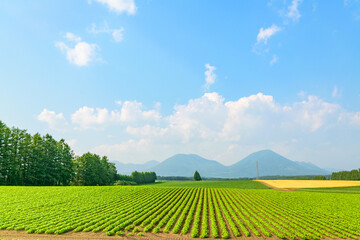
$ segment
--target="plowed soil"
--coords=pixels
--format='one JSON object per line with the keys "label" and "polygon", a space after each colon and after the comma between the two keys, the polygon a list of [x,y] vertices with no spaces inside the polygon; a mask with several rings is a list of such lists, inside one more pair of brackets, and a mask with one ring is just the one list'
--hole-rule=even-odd
{"label": "plowed soil", "polygon": [[[29,234],[24,231],[6,230],[0,230],[0,239],[8,239],[47,240],[96,240],[101,240],[132,239],[140,239],[144,240],[148,239],[151,240],[155,239],[166,240],[177,240],[194,239],[189,235],[185,235],[166,233],[159,233],[155,234],[151,233],[143,233],[143,236],[137,236],[135,233],[133,237],[126,234],[122,236],[108,236],[102,232],[95,233],[91,232],[70,232],[59,235],[47,234]],[[270,239],[279,240],[275,237],[268,238],[262,237],[248,237],[243,236],[235,239],[259,240],[264,239]],[[205,238],[211,240],[219,240],[212,238]]]}

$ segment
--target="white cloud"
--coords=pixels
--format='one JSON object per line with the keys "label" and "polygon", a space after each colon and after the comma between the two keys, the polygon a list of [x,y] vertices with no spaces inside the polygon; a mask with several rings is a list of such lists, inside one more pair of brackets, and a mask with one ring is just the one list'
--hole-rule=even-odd
{"label": "white cloud", "polygon": [[75,145],[77,141],[76,139],[72,139],[64,141],[72,148],[74,148]]}
{"label": "white cloud", "polygon": [[271,65],[275,64],[278,60],[278,58],[274,53],[272,60],[271,58],[270,65]]}
{"label": "white cloud", "polygon": [[260,28],[259,32],[257,36],[257,43],[261,43],[267,44],[268,39],[275,34],[281,30],[281,28],[274,24],[270,27],[265,29],[264,28]]}
{"label": "white cloud", "polygon": [[301,15],[298,9],[299,6],[302,2],[302,0],[293,0],[291,4],[288,8],[288,13],[287,11],[286,17],[287,17],[293,20],[294,21],[298,21],[300,19]]}
{"label": "white cloud", "polygon": [[112,36],[115,42],[121,42],[123,40],[123,36],[124,28],[122,27],[118,29],[114,29],[112,32]]}
{"label": "white cloud", "polygon": [[81,37],[77,36],[70,32],[68,32],[65,34],[65,38],[70,41],[79,42],[82,40]]}
{"label": "white cloud", "polygon": [[341,96],[341,94],[338,88],[335,86],[332,92],[332,97],[336,98]]}
{"label": "white cloud", "polygon": [[360,125],[360,112],[356,112],[358,113],[352,113],[350,116],[351,123],[355,125]]}
{"label": "white cloud", "polygon": [[96,27],[98,26],[94,23],[92,24],[90,29],[87,31],[94,34],[105,33],[111,34],[112,37],[115,42],[121,42],[123,39],[123,34],[125,29],[122,27],[115,29],[110,28],[107,22],[104,22],[103,26],[101,27]]}
{"label": "white cloud", "polygon": [[77,36],[72,33],[68,32],[65,36],[66,39],[71,42],[73,42],[76,44],[72,47],[70,47],[67,43],[60,41],[61,42],[56,42],[55,46],[57,47],[66,54],[66,57],[69,62],[78,66],[86,66],[91,62],[95,60],[97,55],[97,50],[100,47],[96,44],[90,44],[86,42],[81,40],[81,38]]}
{"label": "white cloud", "polygon": [[107,109],[96,108],[96,109],[85,106],[75,112],[71,117],[72,123],[78,124],[82,129],[92,128],[95,126],[103,125],[109,122],[109,114]]}
{"label": "white cloud", "polygon": [[168,116],[161,116],[159,110],[144,110],[142,103],[135,101],[126,101],[120,105],[120,109],[110,110],[103,108],[93,108],[85,106],[76,111],[71,117],[72,122],[84,129],[91,128],[103,128],[109,125],[115,124],[119,124],[125,127],[128,134],[136,136],[154,136],[158,137],[168,136],[175,137],[183,142],[188,142],[194,139],[200,139],[217,138],[222,141],[234,140],[237,141],[245,136],[253,135],[256,131],[268,131],[270,125],[275,128],[282,128],[312,132],[316,131],[330,121],[338,121],[340,114],[341,107],[339,105],[328,103],[315,96],[308,96],[306,100],[288,105],[282,105],[275,102],[273,96],[260,93],[246,97],[242,97],[235,101],[227,101],[215,91],[211,93],[206,93],[200,98],[192,99],[185,105],[178,105],[174,106],[175,112]]}
{"label": "white cloud", "polygon": [[161,117],[160,113],[156,110],[144,110],[142,103],[135,101],[126,101],[122,103],[118,100],[116,103],[121,106],[120,110],[109,110],[105,108],[93,108],[85,106],[77,110],[71,117],[72,122],[78,125],[81,129],[96,128],[102,128],[109,124],[116,124],[120,123],[129,124],[138,124],[144,122],[154,122],[158,121]]}
{"label": "white cloud", "polygon": [[302,90],[303,91],[300,91],[297,95],[302,98],[304,98],[308,95],[307,94],[306,92]]}
{"label": "white cloud", "polygon": [[166,134],[169,129],[167,128],[163,128],[146,124],[145,126],[137,127],[132,127],[130,126],[126,127],[126,132],[129,134],[133,136],[144,137],[154,137],[154,136],[158,137],[163,136]]}
{"label": "white cloud", "polygon": [[205,74],[206,78],[205,77],[206,84],[205,82],[204,89],[205,91],[209,90],[210,86],[211,85],[215,83],[216,77],[215,73],[213,72],[217,69],[215,67],[210,65],[211,64],[206,64],[205,66],[207,70],[206,70],[204,74]]}
{"label": "white cloud", "polygon": [[294,103],[292,107],[293,107],[292,111],[293,113],[292,117],[295,118],[292,120],[298,124],[298,125],[306,128],[307,129],[311,129],[312,132],[316,131],[323,126],[326,122],[337,121],[339,116],[341,115],[340,106],[336,104],[333,104],[325,102],[321,99],[315,96],[309,96],[307,100],[301,101],[303,102]]}
{"label": "white cloud", "polygon": [[107,6],[110,10],[120,14],[121,13],[126,12],[127,14],[132,15],[136,13],[137,8],[134,0],[96,0],[97,2],[102,3],[102,4]]}
{"label": "white cloud", "polygon": [[171,154],[165,146],[161,146],[153,144],[151,140],[145,139],[141,139],[137,140],[133,139],[129,139],[120,143],[112,144],[103,144],[92,148],[90,151],[100,155],[104,155],[108,156],[110,160],[115,160],[119,161],[123,163],[141,163],[145,162],[138,159],[144,159],[144,156],[148,156],[147,161],[152,159],[149,157],[155,156],[162,160],[163,159]]}
{"label": "white cloud", "polygon": [[[160,108],[157,103],[150,109],[146,109],[140,101],[129,101],[117,102],[115,109],[83,107],[77,110],[71,117],[72,123],[82,129],[94,128],[101,129],[105,136],[109,134],[117,137],[108,138],[105,145],[103,140],[98,146],[91,148],[96,153],[109,156],[113,160],[119,160],[127,162],[142,162],[153,159],[161,160],[177,153],[194,153],[229,164],[239,160],[247,154],[253,151],[269,148],[287,154],[295,160],[303,160],[326,163],[327,160],[319,158],[321,150],[327,158],[335,157],[328,154],[329,149],[338,149],[342,144],[350,149],[350,144],[360,141],[360,113],[347,111],[339,105],[327,102],[318,97],[302,93],[302,100],[284,104],[277,102],[273,96],[261,93],[242,97],[235,100],[227,100],[216,92],[205,93],[199,98],[190,99],[186,104],[175,105],[172,113],[164,116],[160,115]],[[311,153],[318,157],[311,158]],[[78,134],[83,134],[81,130]]]}
{"label": "white cloud", "polygon": [[226,117],[226,108],[223,103],[225,99],[215,92],[211,93],[205,93],[201,98],[189,100],[188,105],[178,105],[174,107],[175,111],[172,115],[168,116],[166,120],[170,129],[168,132],[174,136],[176,136],[183,142],[188,142],[195,138],[204,139],[216,137],[218,132],[221,131],[223,123]]}
{"label": "white cloud", "polygon": [[60,130],[64,130],[64,129],[67,125],[68,124],[65,118],[62,113],[55,114],[57,113],[56,112],[47,110],[48,109],[43,109],[43,110],[37,117],[38,120],[44,122],[46,122],[49,126],[50,128]]}
{"label": "white cloud", "polygon": [[122,122],[129,122],[150,121],[156,121],[160,119],[161,117],[160,113],[156,110],[143,110],[144,108],[142,104],[142,103],[135,101],[125,101],[122,105],[121,111],[117,114],[116,115],[118,119]]}

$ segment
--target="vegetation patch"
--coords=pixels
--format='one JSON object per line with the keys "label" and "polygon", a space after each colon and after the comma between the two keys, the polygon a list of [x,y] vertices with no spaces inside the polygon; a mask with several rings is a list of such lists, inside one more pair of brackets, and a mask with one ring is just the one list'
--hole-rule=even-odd
{"label": "vegetation patch", "polygon": [[159,183],[152,186],[157,187],[187,187],[206,188],[228,188],[249,189],[269,189],[269,187],[265,185],[260,182],[248,180],[235,180],[233,181],[167,181],[157,182]]}
{"label": "vegetation patch", "polygon": [[353,194],[333,193],[274,191],[255,189],[218,188],[200,187],[153,187],[161,184],[156,184],[152,186],[102,186],[86,187],[82,186],[66,187],[0,187],[0,198],[2,203],[0,207],[0,228],[9,230],[22,229],[29,233],[58,234],[69,232],[103,232],[104,236],[122,235],[127,236],[140,236],[147,231],[156,234],[170,232],[196,238],[199,237],[226,238],[246,236],[272,237],[294,239],[351,238],[358,238],[360,234],[360,199]]}
{"label": "vegetation patch", "polygon": [[311,188],[326,188],[339,187],[343,187],[360,186],[360,181],[345,181],[325,180],[256,180],[259,182],[272,186],[276,188],[287,189]]}

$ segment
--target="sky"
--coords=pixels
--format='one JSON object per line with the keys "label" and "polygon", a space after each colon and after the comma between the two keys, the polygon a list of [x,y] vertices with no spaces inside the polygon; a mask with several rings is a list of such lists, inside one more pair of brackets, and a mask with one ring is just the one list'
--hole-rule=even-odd
{"label": "sky", "polygon": [[360,168],[360,0],[321,1],[315,0],[219,1],[211,0],[132,0],[26,1],[2,0],[0,6],[0,119],[9,126],[27,129],[29,133],[51,134],[57,139],[64,138],[78,156],[89,151],[125,163],[143,163],[150,160],[161,161],[177,153],[193,153],[229,166],[255,151],[270,149],[292,160],[310,162],[324,168],[351,169]]}

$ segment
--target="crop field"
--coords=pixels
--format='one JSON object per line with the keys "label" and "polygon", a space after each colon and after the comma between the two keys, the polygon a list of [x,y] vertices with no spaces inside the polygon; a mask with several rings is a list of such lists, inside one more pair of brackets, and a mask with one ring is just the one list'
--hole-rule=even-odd
{"label": "crop field", "polygon": [[259,182],[248,180],[241,180],[237,181],[166,181],[158,182],[152,186],[161,187],[191,187],[210,188],[229,188],[250,189],[266,189],[270,188],[268,187],[263,184]]}
{"label": "crop field", "polygon": [[352,181],[332,180],[333,181],[325,180],[257,180],[257,181],[271,186],[276,188],[287,189],[311,188],[326,188],[345,187],[349,187],[360,186],[360,181]]}
{"label": "crop field", "polygon": [[326,188],[306,188],[294,189],[299,191],[316,192],[323,192],[340,193],[345,193],[360,194],[360,186],[356,186],[358,187],[344,187]]}
{"label": "crop field", "polygon": [[347,238],[360,238],[360,198],[355,194],[303,192],[275,191],[263,189],[209,188],[197,187],[110,186],[106,187],[0,187],[0,227],[3,231],[10,230],[16,230],[20,233],[63,234],[70,232],[97,232],[104,235],[125,236],[134,235],[138,237],[150,234],[164,234],[168,233],[177,234],[191,238],[231,238],[255,236],[294,239]]}

